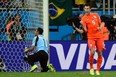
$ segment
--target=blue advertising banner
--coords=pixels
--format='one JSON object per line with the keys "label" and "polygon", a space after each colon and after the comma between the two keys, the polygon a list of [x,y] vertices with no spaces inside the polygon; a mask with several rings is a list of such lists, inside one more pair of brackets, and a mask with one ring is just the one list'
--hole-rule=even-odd
{"label": "blue advertising banner", "polygon": [[[54,67],[55,67],[57,71],[69,71],[84,70],[88,70],[89,68],[89,60],[88,62],[89,50],[87,44],[87,42],[85,41],[50,41],[50,63],[52,63]],[[106,50],[103,51],[103,61],[101,66],[101,70],[116,70],[116,41],[106,41],[105,44]],[[95,53],[94,58],[94,68],[96,68],[97,53]]]}
{"label": "blue advertising banner", "polygon": [[[84,70],[88,70],[89,68],[88,55],[89,57],[89,50],[86,41],[50,41],[50,63],[52,63],[56,70],[59,71],[69,71]],[[23,42],[9,41],[11,42],[5,41],[6,42],[2,41],[4,42],[0,42],[0,59],[2,59],[4,64],[5,64],[5,68],[7,72],[23,72],[28,71],[30,70],[30,66],[25,62],[23,58],[25,54],[24,53],[25,42],[21,41]],[[101,68],[101,70],[115,70],[116,72],[116,41],[106,41],[105,44],[106,49],[107,50],[103,51],[103,60]],[[94,60],[95,58],[94,67],[95,69],[96,67],[97,53],[95,53]],[[31,41],[30,41],[25,44],[31,45]]]}

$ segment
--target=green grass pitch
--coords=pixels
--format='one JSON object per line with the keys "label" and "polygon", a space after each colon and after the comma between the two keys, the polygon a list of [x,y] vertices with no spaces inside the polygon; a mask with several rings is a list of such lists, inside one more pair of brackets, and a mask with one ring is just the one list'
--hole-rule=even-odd
{"label": "green grass pitch", "polygon": [[101,75],[99,76],[94,75],[94,76],[89,75],[89,72],[87,71],[77,71],[73,72],[54,72],[56,73],[52,72],[48,72],[44,73],[36,72],[31,73],[29,72],[5,72],[7,73],[3,72],[0,72],[0,77],[116,77],[116,71],[101,71]]}

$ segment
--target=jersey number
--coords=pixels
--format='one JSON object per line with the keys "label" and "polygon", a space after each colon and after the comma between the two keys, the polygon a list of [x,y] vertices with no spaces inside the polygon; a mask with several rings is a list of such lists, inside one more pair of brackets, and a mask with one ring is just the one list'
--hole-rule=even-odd
{"label": "jersey number", "polygon": [[92,19],[92,24],[95,25],[95,21],[93,20]]}

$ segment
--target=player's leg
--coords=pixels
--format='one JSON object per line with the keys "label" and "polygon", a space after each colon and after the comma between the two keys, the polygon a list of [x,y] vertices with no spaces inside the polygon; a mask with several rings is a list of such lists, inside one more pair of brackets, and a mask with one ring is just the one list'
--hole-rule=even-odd
{"label": "player's leg", "polygon": [[47,67],[48,58],[48,54],[44,51],[43,50],[39,51],[39,54],[42,54],[38,56],[40,57],[39,60],[41,67],[41,72],[46,72],[50,69]]}
{"label": "player's leg", "polygon": [[98,54],[97,63],[96,75],[100,75],[100,69],[102,62],[102,51],[104,46],[103,45],[104,42],[102,38],[100,39],[98,39],[96,44],[98,45],[96,45],[98,53],[97,51]]}
{"label": "player's leg", "polygon": [[24,60],[30,64],[32,67],[34,64],[34,62],[32,60],[33,55],[27,55],[29,56],[25,56],[24,59]]}
{"label": "player's leg", "polygon": [[53,65],[51,64],[49,64],[48,67],[52,72],[56,72],[56,71]]}
{"label": "player's leg", "polygon": [[90,66],[90,75],[94,75],[94,66],[93,68],[94,59],[95,47],[95,40],[93,39],[88,39],[88,46],[90,50],[89,60]]}
{"label": "player's leg", "polygon": [[41,67],[41,72],[47,72],[48,70],[52,70],[50,71],[55,72],[56,71],[53,66],[54,65],[50,64],[47,66],[48,58],[48,54],[44,51],[40,50],[42,51],[40,51],[41,53],[40,57],[41,55],[41,59],[39,59],[39,60]]}
{"label": "player's leg", "polygon": [[34,53],[33,55],[29,55],[24,57],[24,60],[30,64],[32,66],[30,72],[36,71],[35,70],[39,67],[35,64],[33,63],[38,61],[38,53]]}

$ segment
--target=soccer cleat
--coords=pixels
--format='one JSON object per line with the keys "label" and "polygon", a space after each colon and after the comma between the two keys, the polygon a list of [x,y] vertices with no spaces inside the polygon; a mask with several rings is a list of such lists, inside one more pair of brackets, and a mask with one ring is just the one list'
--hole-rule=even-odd
{"label": "soccer cleat", "polygon": [[49,64],[48,67],[52,72],[56,72],[56,71],[52,64]]}
{"label": "soccer cleat", "polygon": [[94,75],[94,69],[90,69],[90,75]]}
{"label": "soccer cleat", "polygon": [[98,71],[96,71],[96,75],[100,75],[100,72]]}
{"label": "soccer cleat", "polygon": [[38,67],[36,64],[32,66],[30,72],[34,72]]}

